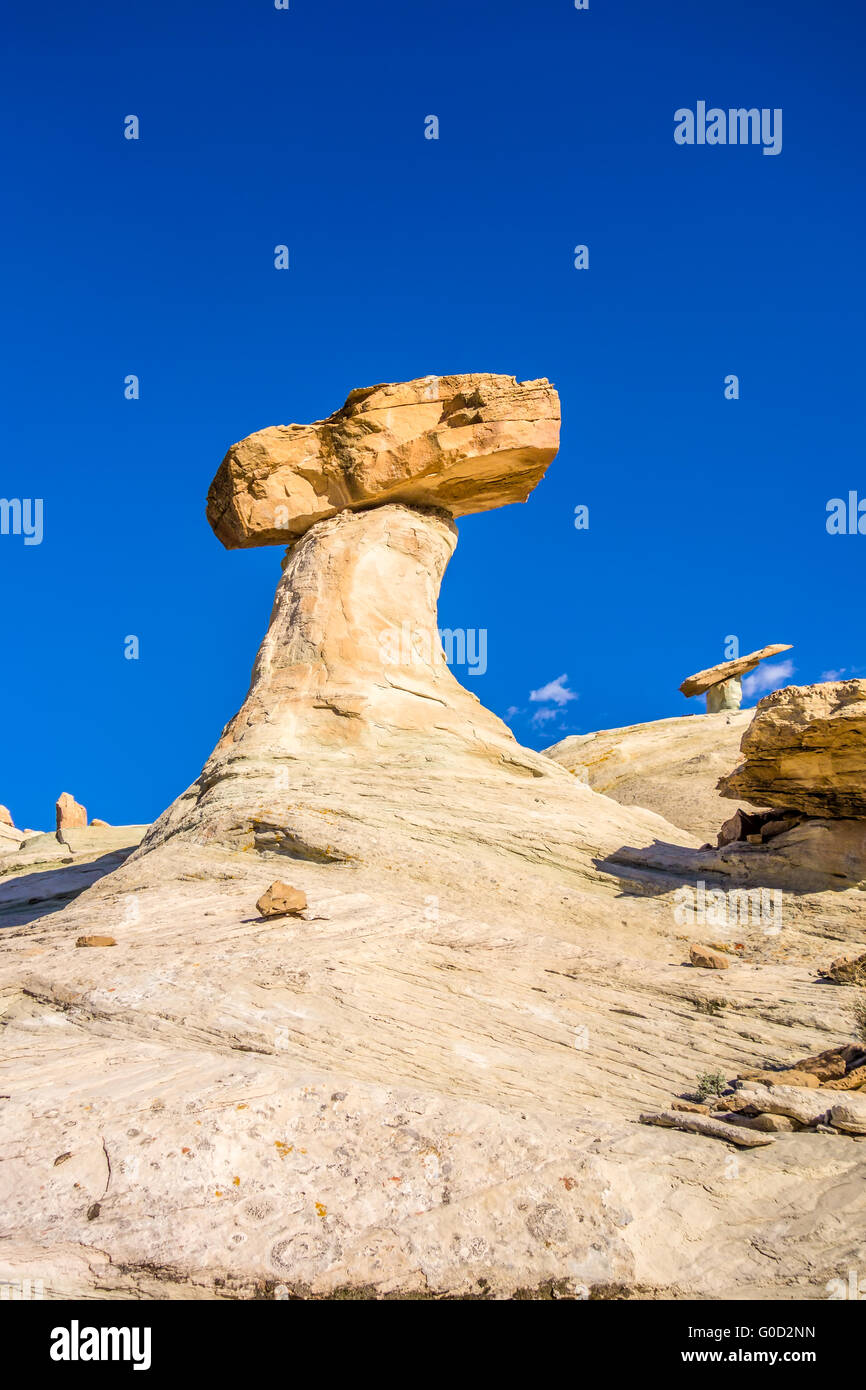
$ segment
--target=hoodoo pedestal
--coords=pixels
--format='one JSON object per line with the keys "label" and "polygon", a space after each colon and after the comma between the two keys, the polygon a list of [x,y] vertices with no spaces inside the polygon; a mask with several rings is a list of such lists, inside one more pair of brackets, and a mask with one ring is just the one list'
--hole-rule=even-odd
{"label": "hoodoo pedestal", "polygon": [[162,815],[143,844],[142,853],[180,831],[198,840],[282,847],[313,857],[339,857],[355,847],[354,835],[333,824],[333,802],[344,808],[349,783],[362,797],[372,772],[392,778],[395,816],[439,774],[455,784],[478,774],[479,762],[525,777],[557,777],[560,771],[545,758],[519,746],[509,729],[454,678],[447,664],[437,628],[438,587],[458,539],[453,517],[525,499],[557,451],[559,400],[547,380],[519,383],[512,377],[483,375],[439,377],[352,393],[342,411],[313,426],[283,426],[260,432],[230,450],[210,490],[209,518],[226,546],[270,545],[297,537],[285,558],[268,631],[258,654],[247,699],[224,731],[199,780]]}

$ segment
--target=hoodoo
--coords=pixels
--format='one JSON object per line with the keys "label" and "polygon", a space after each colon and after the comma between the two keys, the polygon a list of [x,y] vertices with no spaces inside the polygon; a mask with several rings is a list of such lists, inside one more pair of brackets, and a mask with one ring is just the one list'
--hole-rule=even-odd
{"label": "hoodoo", "polygon": [[[436,632],[439,585],[458,538],[453,517],[525,500],[557,451],[559,427],[559,398],[547,380],[520,383],[511,377],[471,373],[353,391],[344,406],[325,422],[260,431],[229,451],[210,489],[207,514],[217,535],[228,547],[295,542],[286,552],[269,628],[258,654],[246,702],[225,729],[198,782],[161,817],[145,841],[143,851],[180,831],[204,839],[266,847],[285,846],[319,859],[357,852],[357,836],[340,834],[311,807],[343,800],[338,784],[366,785],[383,764],[397,769],[395,812],[413,774],[472,777],[479,760],[521,776],[556,777],[559,770],[545,758],[520,747],[508,727],[453,678]],[[406,628],[420,640],[405,642]]]}

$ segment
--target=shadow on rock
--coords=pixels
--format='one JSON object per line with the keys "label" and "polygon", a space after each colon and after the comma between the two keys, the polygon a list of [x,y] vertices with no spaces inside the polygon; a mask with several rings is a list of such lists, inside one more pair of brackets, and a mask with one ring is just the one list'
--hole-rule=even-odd
{"label": "shadow on rock", "polygon": [[89,887],[103,877],[120,867],[133,851],[132,847],[109,853],[88,861],[67,863],[55,869],[47,869],[17,876],[5,882],[0,881],[0,928],[24,926],[63,909]]}
{"label": "shadow on rock", "polygon": [[809,819],[766,843],[755,845],[739,841],[717,848],[691,849],[659,841],[643,848],[625,845],[605,858],[594,861],[596,867],[620,880],[623,895],[632,897],[659,896],[680,887],[703,882],[713,887],[777,889],[797,895],[866,889],[866,822],[859,820],[829,820]]}

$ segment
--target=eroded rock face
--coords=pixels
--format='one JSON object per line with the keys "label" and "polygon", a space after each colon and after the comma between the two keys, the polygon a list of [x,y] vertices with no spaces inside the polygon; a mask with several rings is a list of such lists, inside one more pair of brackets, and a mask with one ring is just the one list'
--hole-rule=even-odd
{"label": "eroded rock face", "polygon": [[208,491],[207,516],[217,536],[227,548],[288,544],[323,519],[345,508],[360,509],[388,501],[438,507],[455,517],[526,500],[558,450],[560,411],[557,393],[546,379],[523,382],[498,374],[467,374],[423,379],[354,390],[342,408],[323,422],[268,427],[251,435],[230,448]]}
{"label": "eroded rock face", "polygon": [[745,733],[740,747],[746,761],[718,782],[721,795],[742,799],[759,806],[790,807],[816,817],[846,819],[866,819],[866,680],[849,680],[802,687],[791,686],[766,696],[757,706],[754,719]]}
{"label": "eroded rock face", "polygon": [[85,807],[76,802],[71,794],[63,792],[56,802],[56,830],[77,829],[87,828],[87,812]]}
{"label": "eroded rock face", "polygon": [[[143,849],[183,829],[201,842],[214,838],[233,844],[251,835],[259,848],[281,848],[315,858],[335,859],[354,851],[354,837],[338,835],[333,819],[346,804],[348,787],[393,782],[395,799],[405,798],[413,776],[477,777],[484,766],[515,771],[526,777],[570,778],[541,755],[520,747],[508,727],[459,684],[447,665],[437,627],[437,600],[441,579],[456,544],[457,529],[448,517],[398,504],[360,512],[346,512],[316,524],[287,555],[268,630],[256,659],[249,693],[240,711],[226,727],[199,780],[155,823]],[[343,786],[332,814],[301,825],[300,788],[309,786],[313,770],[316,790],[329,801],[331,777]]]}
{"label": "eroded rock face", "polygon": [[736,767],[741,738],[751,720],[751,711],[733,711],[707,715],[691,715],[569,737],[545,750],[547,756],[563,765],[581,782],[622,804],[648,808],[680,828],[714,843],[721,822],[729,817],[731,808],[715,788],[718,778]]}

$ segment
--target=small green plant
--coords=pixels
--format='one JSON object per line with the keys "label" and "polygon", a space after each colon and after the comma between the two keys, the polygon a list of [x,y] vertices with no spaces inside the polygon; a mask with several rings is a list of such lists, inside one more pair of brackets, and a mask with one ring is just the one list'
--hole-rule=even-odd
{"label": "small green plant", "polygon": [[722,1095],[729,1085],[723,1071],[701,1073],[697,1080],[697,1092],[702,1100],[706,1099],[711,1096],[717,1096]]}
{"label": "small green plant", "polygon": [[853,1013],[856,1035],[862,1042],[866,1043],[866,994],[856,1001],[853,1007]]}
{"label": "small green plant", "polygon": [[715,1016],[728,1006],[728,999],[721,997],[694,997],[692,1001],[694,1006],[697,1011],[711,1016]]}

